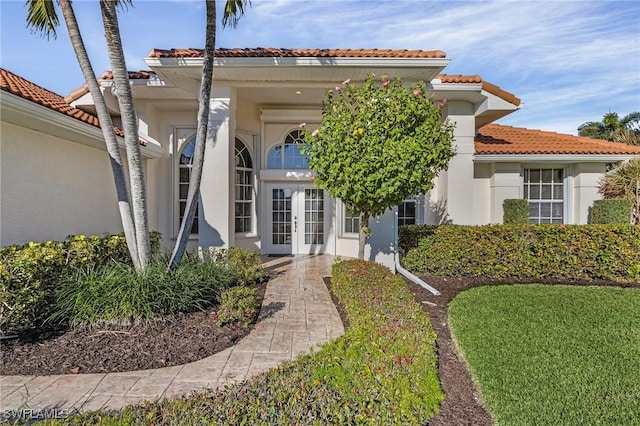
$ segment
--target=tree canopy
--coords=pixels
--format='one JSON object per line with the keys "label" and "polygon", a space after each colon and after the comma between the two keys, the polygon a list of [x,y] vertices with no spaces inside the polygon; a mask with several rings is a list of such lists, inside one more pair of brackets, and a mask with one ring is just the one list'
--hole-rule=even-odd
{"label": "tree canopy", "polygon": [[440,107],[426,92],[426,85],[422,82],[406,87],[400,78],[390,78],[385,75],[378,79],[371,73],[360,86],[347,80],[333,90],[329,90],[322,111],[322,122],[318,129],[305,135],[310,168],[315,171],[315,182],[318,187],[328,190],[332,197],[340,198],[350,209],[360,215],[360,242],[359,257],[363,259],[365,236],[369,233],[368,220],[403,202],[406,198],[429,191],[433,186],[433,181],[439,172],[446,169],[455,152],[452,146],[454,126],[447,120],[443,120]]}
{"label": "tree canopy", "polygon": [[578,127],[578,135],[598,139],[620,142],[632,145],[640,145],[640,112],[636,111],[628,114],[621,118],[614,112],[609,112],[604,115],[602,121],[598,122],[596,121],[584,123]]}

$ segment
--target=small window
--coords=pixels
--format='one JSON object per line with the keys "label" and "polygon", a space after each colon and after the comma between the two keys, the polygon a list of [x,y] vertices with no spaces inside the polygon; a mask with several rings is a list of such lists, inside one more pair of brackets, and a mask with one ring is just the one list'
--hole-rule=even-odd
{"label": "small window", "polygon": [[306,145],[304,138],[304,134],[302,130],[294,130],[287,135],[283,144],[277,145],[271,149],[268,155],[268,169],[308,169],[308,156],[301,151],[301,146]]}
{"label": "small window", "polygon": [[357,212],[356,212],[351,208],[344,204],[344,233],[359,233],[360,218]]}
{"label": "small window", "polygon": [[[186,208],[187,199],[190,179],[195,149],[195,137],[193,137],[184,146],[180,154],[178,169],[178,205],[179,215],[178,228],[180,227]],[[193,234],[198,234],[198,206],[196,206],[194,219],[190,233]]]}
{"label": "small window", "polygon": [[413,225],[417,223],[416,220],[417,217],[416,212],[416,200],[412,199],[408,199],[410,200],[405,200],[402,204],[398,206],[398,226],[407,225]]}
{"label": "small window", "polygon": [[563,223],[564,219],[564,176],[563,169],[552,169],[528,168],[524,170],[524,196],[529,202],[529,223],[538,224]]}
{"label": "small window", "polygon": [[235,233],[248,233],[252,231],[253,203],[253,168],[250,154],[246,146],[240,139],[236,138],[235,141]]}

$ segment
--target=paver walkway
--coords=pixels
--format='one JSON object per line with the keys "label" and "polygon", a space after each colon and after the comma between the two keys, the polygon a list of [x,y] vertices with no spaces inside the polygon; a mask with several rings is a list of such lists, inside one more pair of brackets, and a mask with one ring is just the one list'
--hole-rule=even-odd
{"label": "paver walkway", "polygon": [[118,409],[128,404],[185,394],[206,387],[214,388],[239,381],[277,366],[285,360],[292,360],[301,354],[310,352],[311,348],[341,336],[344,332],[343,324],[324,284],[322,278],[329,275],[333,256],[325,255],[302,255],[266,259],[265,266],[273,278],[269,281],[263,302],[259,321],[251,333],[234,346],[204,359],[185,365],[148,370],[118,373],[41,376],[0,376],[1,413],[7,413],[11,410],[25,409],[38,410],[57,410],[68,412],[103,409]]}

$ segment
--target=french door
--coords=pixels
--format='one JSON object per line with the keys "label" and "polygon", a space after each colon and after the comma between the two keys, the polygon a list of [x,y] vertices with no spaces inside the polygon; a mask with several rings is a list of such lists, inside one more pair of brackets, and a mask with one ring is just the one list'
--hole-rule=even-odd
{"label": "french door", "polygon": [[266,195],[267,211],[263,245],[263,252],[269,254],[314,254],[324,252],[327,242],[328,221],[329,215],[328,209],[329,205],[325,191],[310,184],[271,183],[266,185]]}

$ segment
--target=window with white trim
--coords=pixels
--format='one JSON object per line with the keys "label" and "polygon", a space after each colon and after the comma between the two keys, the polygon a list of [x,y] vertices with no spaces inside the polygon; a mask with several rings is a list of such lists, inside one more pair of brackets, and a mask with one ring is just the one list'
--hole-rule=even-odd
{"label": "window with white trim", "polygon": [[536,224],[546,224],[555,223],[559,224],[564,222],[564,171],[560,168],[524,168],[524,198],[529,201],[529,223]]}
{"label": "window with white trim", "polygon": [[345,204],[343,204],[344,208],[344,224],[343,233],[359,233],[360,218],[358,213],[351,208]]}
{"label": "window with white trim", "polygon": [[237,137],[235,140],[235,230],[236,233],[250,233],[252,230],[253,194],[253,169],[251,157],[248,149],[244,143]]}
{"label": "window with white trim", "polygon": [[284,143],[277,145],[270,150],[267,158],[268,160],[267,169],[308,169],[308,156],[301,151],[301,146],[306,145],[304,138],[304,131],[297,129],[290,132],[285,138]]}
{"label": "window with white trim", "polygon": [[417,223],[417,203],[415,199],[408,199],[398,206],[398,226],[407,225],[413,225]]}
{"label": "window with white trim", "polygon": [[[180,153],[178,168],[178,229],[182,221],[186,207],[189,185],[195,150],[195,137],[193,137],[185,144]],[[198,206],[196,206],[194,218],[190,233],[193,234],[198,234]]]}

